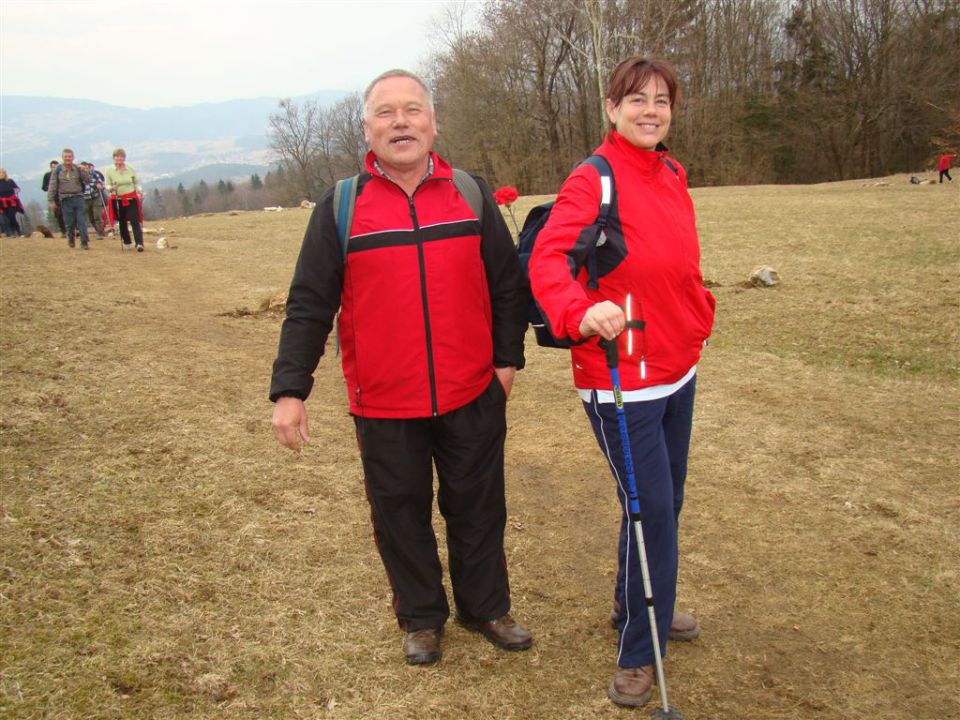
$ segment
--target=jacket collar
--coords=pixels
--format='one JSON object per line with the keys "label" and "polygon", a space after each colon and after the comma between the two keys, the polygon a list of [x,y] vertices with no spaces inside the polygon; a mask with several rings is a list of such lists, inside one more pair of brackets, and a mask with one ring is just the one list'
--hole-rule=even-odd
{"label": "jacket collar", "polygon": [[657,147],[652,151],[635,146],[613,128],[607,135],[606,142],[628,157],[643,170],[653,172],[663,164],[663,160],[668,154],[668,148],[662,143],[658,143]]}
{"label": "jacket collar", "polygon": [[[451,166],[432,150],[429,155],[427,175],[420,181],[422,182],[428,179],[452,179],[453,175]],[[372,151],[368,151],[365,157],[365,170],[373,176],[391,180],[389,176],[383,171],[375,155]]]}

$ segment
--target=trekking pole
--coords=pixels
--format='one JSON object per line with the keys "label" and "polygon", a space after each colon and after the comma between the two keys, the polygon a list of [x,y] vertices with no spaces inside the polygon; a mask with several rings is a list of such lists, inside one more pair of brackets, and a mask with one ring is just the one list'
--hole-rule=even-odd
{"label": "trekking pole", "polygon": [[658,686],[660,691],[661,706],[651,714],[651,718],[658,720],[683,720],[683,716],[678,709],[669,706],[655,613],[653,593],[642,530],[641,514],[629,436],[623,403],[619,371],[619,351],[616,338],[610,341],[601,338],[598,345],[605,350],[606,363],[610,373],[627,479],[629,517],[633,524],[639,558],[655,660]]}
{"label": "trekking pole", "polygon": [[122,236],[117,227],[117,222],[119,218],[120,207],[119,203],[119,199],[114,189],[108,199],[109,205],[108,211],[108,218],[110,221],[111,231],[120,242],[121,250],[126,249],[123,242]]}
{"label": "trekking pole", "polygon": [[[110,219],[110,214],[106,205],[104,188],[97,188],[98,196],[101,202],[102,215],[101,222],[104,228],[106,228],[106,224]],[[115,234],[115,230],[111,221],[110,226],[110,230],[112,234]]]}

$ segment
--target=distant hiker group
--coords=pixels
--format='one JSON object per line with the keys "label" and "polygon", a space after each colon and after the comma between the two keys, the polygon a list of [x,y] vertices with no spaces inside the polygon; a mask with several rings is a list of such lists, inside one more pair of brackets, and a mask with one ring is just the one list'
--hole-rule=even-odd
{"label": "distant hiker group", "polygon": [[105,238],[108,225],[111,233],[119,222],[122,250],[135,249],[141,253],[144,249],[142,227],[142,207],[143,191],[135,170],[126,164],[126,153],[122,147],[113,151],[114,165],[103,174],[96,170],[93,163],[85,161],[75,165],[73,149],[65,148],[61,154],[62,163],[55,160],[50,162],[50,170],[44,175],[41,187],[47,194],[50,217],[68,242],[68,247],[74,248],[79,235],[81,249],[89,249],[88,221],[99,238]]}

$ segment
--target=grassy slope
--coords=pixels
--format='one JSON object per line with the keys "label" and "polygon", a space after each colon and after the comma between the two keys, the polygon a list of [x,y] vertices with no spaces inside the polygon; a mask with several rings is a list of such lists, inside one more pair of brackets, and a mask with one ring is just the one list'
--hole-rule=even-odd
{"label": "grassy slope", "polygon": [[[0,526],[0,714],[14,718],[595,718],[622,716],[605,698],[615,639],[605,620],[613,584],[616,511],[611,484],[571,388],[565,353],[531,348],[510,405],[507,547],[516,612],[538,635],[532,652],[507,656],[451,624],[441,665],[420,670],[402,665],[385,579],[373,546],[360,471],[336,361],[322,360],[310,409],[314,443],[300,458],[281,450],[271,438],[266,388],[277,336],[277,319],[223,314],[254,307],[286,286],[308,213],[295,211],[198,217],[165,223],[176,250],[125,255],[103,240],[89,254],[67,253],[63,241],[2,240],[2,522]],[[680,606],[697,612],[705,629],[701,641],[669,649],[670,693],[689,718],[946,718],[959,714],[958,529],[958,187],[911,186],[899,176],[884,187],[861,181],[816,186],[723,188],[695,190],[706,277],[715,283],[719,309],[714,340],[703,361],[682,539]],[[776,266],[785,282],[773,290],[747,290],[738,285],[759,264]]]}

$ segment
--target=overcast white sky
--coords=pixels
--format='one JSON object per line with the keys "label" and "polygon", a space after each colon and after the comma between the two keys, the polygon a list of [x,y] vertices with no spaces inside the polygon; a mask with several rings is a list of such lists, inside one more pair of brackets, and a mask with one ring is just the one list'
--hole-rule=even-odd
{"label": "overcast white sky", "polygon": [[381,71],[398,66],[417,71],[434,46],[430,38],[448,3],[443,0],[262,0],[191,0],[0,0],[0,94],[82,98],[131,107],[147,108],[266,96],[289,97],[321,90],[360,90]]}

